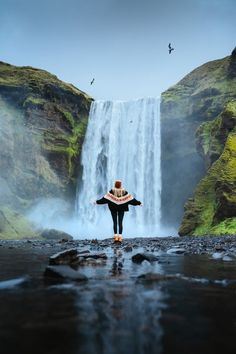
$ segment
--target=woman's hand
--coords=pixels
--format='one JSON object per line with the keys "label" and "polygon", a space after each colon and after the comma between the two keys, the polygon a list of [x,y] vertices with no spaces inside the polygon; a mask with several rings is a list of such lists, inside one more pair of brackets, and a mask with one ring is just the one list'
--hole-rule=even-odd
{"label": "woman's hand", "polygon": [[143,206],[143,203],[141,202],[140,206]]}
{"label": "woman's hand", "polygon": [[90,203],[96,205],[96,203],[97,205],[96,200],[91,200]]}

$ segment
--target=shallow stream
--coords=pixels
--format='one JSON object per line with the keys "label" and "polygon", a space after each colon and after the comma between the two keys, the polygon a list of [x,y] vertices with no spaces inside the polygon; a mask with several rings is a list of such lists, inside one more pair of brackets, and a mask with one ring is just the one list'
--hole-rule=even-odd
{"label": "shallow stream", "polygon": [[[0,354],[96,354],[142,354],[146,353],[185,354],[236,353],[236,261],[226,262],[211,259],[206,255],[197,256],[168,254],[164,252],[155,252],[160,261],[150,263],[145,261],[140,264],[132,263],[131,256],[144,250],[140,248],[134,248],[132,252],[126,252],[118,246],[109,247],[103,250],[108,254],[108,259],[95,266],[91,265],[80,267],[80,271],[88,276],[89,280],[81,283],[67,282],[58,283],[46,281],[43,275],[49,256],[56,252],[52,248],[40,247],[33,248],[29,245],[24,247],[0,247]],[[173,278],[160,280],[144,280],[138,276],[153,273],[173,275]],[[95,245],[91,250],[97,250]]]}

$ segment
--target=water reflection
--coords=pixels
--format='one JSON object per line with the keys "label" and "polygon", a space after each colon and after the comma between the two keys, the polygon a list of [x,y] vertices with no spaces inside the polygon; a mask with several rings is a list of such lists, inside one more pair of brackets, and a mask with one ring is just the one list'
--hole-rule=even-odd
{"label": "water reflection", "polygon": [[[227,279],[236,280],[235,262],[212,261],[206,256],[178,256],[163,254],[159,256],[160,263],[152,263],[133,264],[131,260],[132,252],[126,252],[120,247],[107,248],[108,260],[101,266],[83,266],[80,270],[90,277],[86,284],[74,283],[67,283],[45,286],[42,275],[48,259],[43,250],[0,250],[1,265],[0,270],[0,281],[7,281],[30,275],[27,281],[14,287],[0,289],[0,332],[1,354],[13,354],[17,353],[32,354],[67,354],[89,354],[93,353],[104,354],[154,354],[162,353],[166,354],[232,353],[236,353],[236,345],[234,340],[236,333],[236,303],[235,299],[236,287],[234,282],[228,283]],[[159,281],[136,281],[139,275],[147,272],[180,275],[174,279]],[[205,283],[194,279],[212,280],[212,283]],[[219,283],[213,281],[218,279],[227,281]],[[136,248],[135,253],[142,251]],[[14,258],[14,263],[8,261]]]}
{"label": "water reflection", "polygon": [[114,247],[113,250],[114,254],[113,257],[113,261],[112,265],[111,274],[115,276],[117,275],[121,275],[122,274],[122,270],[124,262],[123,254],[121,249],[116,247]]}

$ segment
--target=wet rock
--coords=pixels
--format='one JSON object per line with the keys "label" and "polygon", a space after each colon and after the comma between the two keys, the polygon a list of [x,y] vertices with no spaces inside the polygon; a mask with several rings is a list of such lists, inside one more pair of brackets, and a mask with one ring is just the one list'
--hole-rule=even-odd
{"label": "wet rock", "polygon": [[4,281],[0,281],[0,290],[5,289],[11,289],[20,286],[25,285],[28,281],[29,283],[30,278],[27,276],[25,277],[18,278],[6,280]]}
{"label": "wet rock", "polygon": [[127,252],[132,252],[133,249],[131,245],[128,245],[124,247],[124,251]]}
{"label": "wet rock", "polygon": [[154,281],[156,282],[161,281],[165,281],[169,280],[176,279],[176,276],[172,275],[169,275],[157,273],[150,273],[143,274],[139,276],[138,275],[138,280],[150,281]]}
{"label": "wet rock", "polygon": [[85,258],[87,259],[82,258],[80,259],[79,259],[77,263],[76,264],[76,265],[83,266],[94,266],[105,265],[103,264],[107,261],[103,259]]}
{"label": "wet rock", "polygon": [[74,263],[77,259],[78,252],[76,248],[72,248],[55,254],[50,257],[49,262],[50,265],[57,265],[66,264],[70,264]]}
{"label": "wet rock", "polygon": [[233,257],[232,259],[230,256],[226,255],[221,259],[224,261],[228,262],[229,261],[233,261]]}
{"label": "wet rock", "polygon": [[90,252],[90,251],[86,249],[87,250],[78,251],[78,255],[85,254],[91,253]]}
{"label": "wet rock", "polygon": [[108,256],[104,253],[94,253],[88,252],[90,253],[78,254],[77,256],[73,263],[75,264],[82,265],[99,265],[104,264],[105,261],[106,263],[107,257]]}
{"label": "wet rock", "polygon": [[89,252],[89,253],[80,254],[79,256],[84,258],[87,259],[85,258],[101,259],[107,259],[107,255],[104,253],[93,253]]}
{"label": "wet rock", "polygon": [[225,254],[218,252],[216,252],[212,254],[212,258],[217,260],[218,259],[222,259],[224,255]]}
{"label": "wet rock", "polygon": [[73,269],[69,266],[65,265],[59,265],[55,266],[47,266],[47,267],[44,273],[44,276],[48,278],[56,278],[72,280],[77,281],[87,281],[88,279],[85,275],[78,272]]}
{"label": "wet rock", "polygon": [[65,242],[74,240],[73,239],[73,237],[65,232],[54,229],[45,229],[41,234],[42,237],[47,240],[59,240]]}
{"label": "wet rock", "polygon": [[183,254],[187,251],[183,248],[179,248],[175,247],[177,248],[172,248],[167,250],[167,253],[170,254]]}
{"label": "wet rock", "polygon": [[139,263],[139,264],[143,262],[145,260],[150,261],[148,262],[158,261],[158,258],[152,254],[146,253],[138,253],[133,256],[132,257],[132,261],[135,263]]}
{"label": "wet rock", "polygon": [[91,244],[98,244],[98,240],[96,239],[92,239],[91,242]]}
{"label": "wet rock", "polygon": [[221,251],[225,251],[225,248],[219,245],[217,245],[216,247],[215,245],[215,250],[219,252],[219,251],[223,252]]}

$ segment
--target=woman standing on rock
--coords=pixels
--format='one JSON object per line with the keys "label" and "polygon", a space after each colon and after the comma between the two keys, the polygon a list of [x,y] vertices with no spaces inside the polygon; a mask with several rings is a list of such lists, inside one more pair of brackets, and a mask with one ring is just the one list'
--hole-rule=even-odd
{"label": "woman standing on rock", "polygon": [[[110,209],[113,221],[114,237],[114,241],[122,241],[123,222],[124,212],[129,211],[128,205],[134,205],[134,206],[138,205],[142,206],[142,202],[138,201],[122,187],[122,182],[119,180],[115,180],[114,188],[104,195],[104,197],[96,201],[95,204],[108,204],[109,209]],[[117,234],[117,221],[118,219],[119,230],[119,234]]]}

